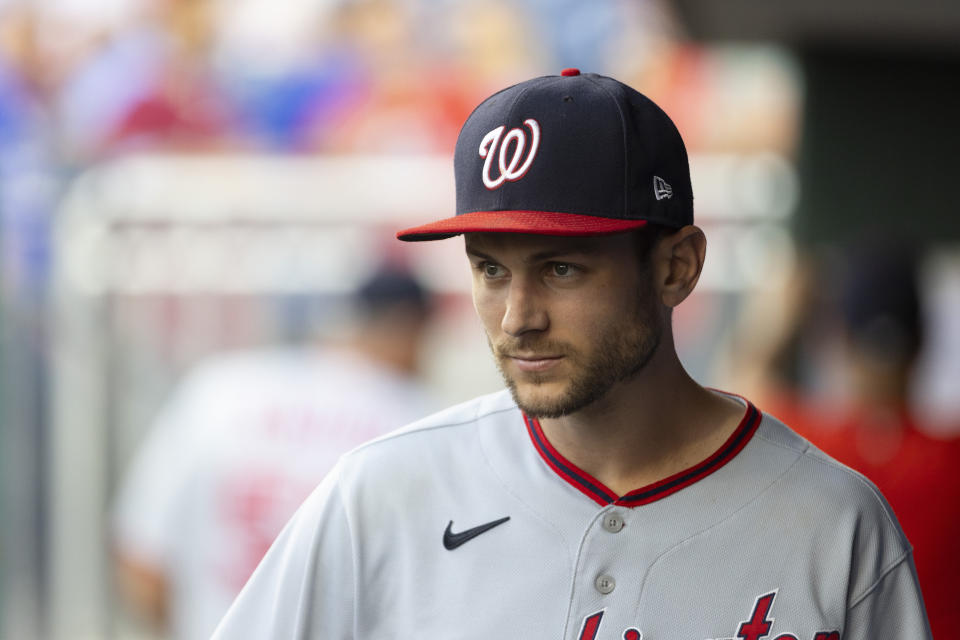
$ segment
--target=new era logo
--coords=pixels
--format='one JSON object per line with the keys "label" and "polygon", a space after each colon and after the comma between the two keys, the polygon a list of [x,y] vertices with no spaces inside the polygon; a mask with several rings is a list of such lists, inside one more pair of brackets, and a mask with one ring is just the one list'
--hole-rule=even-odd
{"label": "new era logo", "polygon": [[665,180],[655,175],[653,179],[654,183],[654,191],[656,200],[661,200],[671,198],[673,194],[672,188]]}

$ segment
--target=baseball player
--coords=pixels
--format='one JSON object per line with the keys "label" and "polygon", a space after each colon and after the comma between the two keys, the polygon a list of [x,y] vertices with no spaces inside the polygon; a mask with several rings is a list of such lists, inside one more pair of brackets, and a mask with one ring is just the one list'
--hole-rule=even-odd
{"label": "baseball player", "polygon": [[[213,356],[189,374],[160,412],[120,487],[113,516],[113,543],[121,589],[132,608],[175,640],[207,640],[285,523],[345,451],[402,425],[436,407],[417,380],[417,357],[428,329],[430,301],[419,283],[404,271],[388,265],[376,270],[355,293],[351,335],[330,336],[323,344],[260,348]],[[377,397],[376,404],[365,401],[371,393]]]}
{"label": "baseball player", "polygon": [[675,351],[670,314],[695,288],[705,258],[705,236],[693,223],[693,202],[685,147],[671,120],[650,100],[614,79],[569,69],[507,88],[484,101],[462,127],[455,154],[457,216],[398,233],[402,241],[432,240],[462,234],[472,271],[474,302],[508,390],[455,406],[346,454],[289,523],[216,631],[215,638],[513,638],[555,640],[865,640],[930,637],[908,544],[885,500],[866,479],[830,459],[744,398],[701,387],[686,374]]}

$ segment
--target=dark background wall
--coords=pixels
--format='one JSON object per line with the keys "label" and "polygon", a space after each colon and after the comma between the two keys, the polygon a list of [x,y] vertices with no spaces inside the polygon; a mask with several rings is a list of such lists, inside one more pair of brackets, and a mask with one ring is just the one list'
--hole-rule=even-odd
{"label": "dark background wall", "polygon": [[674,5],[693,38],[712,41],[770,41],[786,44],[797,53],[804,71],[803,131],[797,159],[802,191],[796,218],[797,239],[803,244],[845,244],[878,232],[920,242],[960,240],[960,209],[957,205],[960,182],[960,2],[945,0],[920,0],[912,2],[870,2],[865,0],[794,2],[675,0]]}

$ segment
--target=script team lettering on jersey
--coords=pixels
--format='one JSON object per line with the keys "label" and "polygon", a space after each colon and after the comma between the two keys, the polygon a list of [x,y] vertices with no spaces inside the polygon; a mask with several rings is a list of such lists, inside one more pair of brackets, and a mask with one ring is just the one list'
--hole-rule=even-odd
{"label": "script team lettering on jersey", "polygon": [[[778,591],[774,591],[758,597],[748,620],[742,621],[735,637],[716,638],[711,640],[760,640],[771,636],[775,619],[769,615]],[[599,640],[598,635],[605,609],[585,616],[578,640]],[[839,630],[816,632],[812,640],[840,640]],[[619,637],[623,640],[642,640],[642,633],[634,627],[629,627]],[[772,640],[802,640],[792,633],[783,633],[777,636]]]}

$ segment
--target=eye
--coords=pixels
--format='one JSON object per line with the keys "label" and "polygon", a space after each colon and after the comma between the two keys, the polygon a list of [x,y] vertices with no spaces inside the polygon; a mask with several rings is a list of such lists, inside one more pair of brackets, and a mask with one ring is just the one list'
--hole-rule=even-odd
{"label": "eye", "polygon": [[483,275],[485,277],[489,279],[495,279],[503,277],[505,275],[503,267],[498,264],[484,261],[478,264],[477,268]]}
{"label": "eye", "polygon": [[552,275],[560,277],[567,277],[571,275],[575,272],[575,267],[567,263],[558,262],[552,263],[551,267]]}

